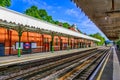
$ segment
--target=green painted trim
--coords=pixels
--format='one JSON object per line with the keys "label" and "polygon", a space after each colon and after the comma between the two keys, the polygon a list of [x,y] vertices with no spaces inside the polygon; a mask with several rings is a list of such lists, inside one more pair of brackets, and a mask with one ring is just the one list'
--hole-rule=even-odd
{"label": "green painted trim", "polygon": [[20,46],[18,49],[18,57],[21,57]]}
{"label": "green painted trim", "polygon": [[20,52],[21,44],[20,43],[21,37],[19,34],[19,38],[18,49],[18,57],[22,56],[21,55],[21,50]]}
{"label": "green painted trim", "polygon": [[50,52],[54,53],[54,46],[52,46],[52,51]]}

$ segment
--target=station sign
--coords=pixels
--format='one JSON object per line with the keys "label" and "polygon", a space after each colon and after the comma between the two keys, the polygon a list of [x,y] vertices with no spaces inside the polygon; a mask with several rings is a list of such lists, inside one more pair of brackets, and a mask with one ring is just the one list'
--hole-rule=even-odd
{"label": "station sign", "polygon": [[[20,42],[20,49],[28,49],[33,48],[37,48],[37,43],[33,42],[32,43],[30,42]],[[15,49],[19,49],[18,48],[19,43],[17,42],[16,41],[15,48]]]}
{"label": "station sign", "polygon": [[24,42],[23,46],[25,50],[26,49],[30,49],[31,47],[31,43],[29,42]]}

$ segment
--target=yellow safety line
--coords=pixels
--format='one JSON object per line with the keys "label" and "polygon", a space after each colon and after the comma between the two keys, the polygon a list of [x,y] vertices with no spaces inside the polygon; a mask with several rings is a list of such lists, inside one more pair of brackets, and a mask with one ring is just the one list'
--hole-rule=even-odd
{"label": "yellow safety line", "polygon": [[98,75],[97,79],[95,80],[100,80],[101,77],[104,69],[108,61],[110,54],[109,54],[103,65],[103,66],[99,74]]}

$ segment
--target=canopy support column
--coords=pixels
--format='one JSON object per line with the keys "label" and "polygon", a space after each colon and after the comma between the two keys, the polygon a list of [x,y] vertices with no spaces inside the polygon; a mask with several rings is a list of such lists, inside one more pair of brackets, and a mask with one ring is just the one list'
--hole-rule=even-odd
{"label": "canopy support column", "polygon": [[18,36],[18,40],[19,38],[18,43],[18,57],[21,57],[21,50],[20,52],[21,48],[21,39],[22,33],[22,29],[19,25]]}

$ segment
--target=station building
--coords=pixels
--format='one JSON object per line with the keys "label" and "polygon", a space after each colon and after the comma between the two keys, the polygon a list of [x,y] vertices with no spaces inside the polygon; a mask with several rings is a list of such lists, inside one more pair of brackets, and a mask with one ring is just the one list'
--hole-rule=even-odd
{"label": "station building", "polygon": [[69,29],[63,28],[63,27],[52,24],[26,15],[10,10],[2,7],[0,7],[0,56],[9,55],[11,55],[18,54],[19,51],[19,54],[27,54],[43,52],[47,52],[49,51],[54,52],[52,51],[67,50],[72,49],[83,48],[92,47],[96,45],[95,42],[101,40],[96,39],[86,35],[82,34],[78,31],[74,28],[76,27],[72,27]]}

